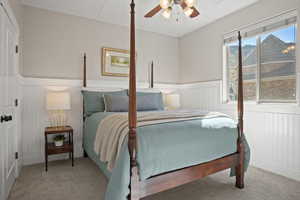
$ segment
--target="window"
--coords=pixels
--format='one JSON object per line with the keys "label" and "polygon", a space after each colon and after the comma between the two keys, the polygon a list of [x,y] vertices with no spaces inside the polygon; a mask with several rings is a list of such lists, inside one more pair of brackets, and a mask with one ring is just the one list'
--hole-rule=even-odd
{"label": "window", "polygon": [[[257,75],[256,71],[257,67],[257,57],[256,40],[257,39],[253,38],[243,40],[242,44],[243,62],[243,78],[244,92],[244,96],[245,100],[256,100],[256,83]],[[229,96],[228,97],[230,101],[237,101],[238,67],[238,42],[234,42],[226,46],[227,58],[228,80],[228,92]]]}
{"label": "window", "polygon": [[[296,16],[267,26],[261,27],[251,31],[243,33],[242,47],[243,65],[243,75],[244,97],[245,101],[274,102],[296,102],[296,46]],[[233,36],[224,40],[224,69],[226,76],[227,101],[237,101],[238,63],[238,42],[236,36]]]}
{"label": "window", "polygon": [[265,34],[260,37],[261,49],[261,56],[260,79],[260,95],[261,99],[266,101],[273,100],[296,100],[296,59],[295,55],[296,41],[296,25],[291,26],[275,31],[271,33]]}

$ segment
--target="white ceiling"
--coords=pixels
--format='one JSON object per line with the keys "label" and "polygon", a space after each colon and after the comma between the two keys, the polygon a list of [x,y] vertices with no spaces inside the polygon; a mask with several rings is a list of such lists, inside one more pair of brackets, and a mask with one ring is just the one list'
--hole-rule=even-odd
{"label": "white ceiling", "polygon": [[[196,8],[197,7],[200,12],[200,16],[193,19],[187,18],[181,11],[178,22],[173,18],[169,20],[165,19],[159,14],[158,14],[152,18],[144,18],[143,16],[154,7],[159,4],[159,0],[136,0],[136,22],[137,28],[144,30],[163,34],[175,37],[180,37],[199,28],[231,13],[257,2],[259,0],[198,0]],[[22,0],[23,4],[69,14],[93,19],[108,23],[128,26],[129,22],[129,4],[131,0]]]}

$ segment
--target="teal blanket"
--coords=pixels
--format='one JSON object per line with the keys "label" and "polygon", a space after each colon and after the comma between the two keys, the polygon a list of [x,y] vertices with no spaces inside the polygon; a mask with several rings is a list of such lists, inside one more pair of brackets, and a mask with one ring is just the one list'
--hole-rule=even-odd
{"label": "teal blanket", "polygon": [[[235,122],[231,119],[226,117],[217,117],[208,119],[200,119],[151,125],[137,128],[138,138],[138,153],[137,157],[139,166],[140,179],[144,180],[152,176],[162,173],[210,161],[236,152],[237,146],[237,131]],[[129,192],[128,188],[130,175],[130,161],[127,145],[127,140],[123,145],[121,153],[111,174],[107,169],[105,163],[101,162],[94,151],[94,141],[99,122],[104,118],[112,113],[98,112],[87,118],[85,125],[84,142],[84,148],[91,159],[95,161],[100,168],[109,179],[109,183],[107,188],[105,200],[125,200]],[[246,168],[248,167],[250,156],[249,144],[244,140],[246,154],[245,159]],[[232,170],[230,175],[234,175],[234,170]]]}

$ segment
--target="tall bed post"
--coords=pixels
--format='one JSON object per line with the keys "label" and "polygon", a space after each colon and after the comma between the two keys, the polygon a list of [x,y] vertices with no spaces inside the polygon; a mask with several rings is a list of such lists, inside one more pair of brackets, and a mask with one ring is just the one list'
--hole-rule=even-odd
{"label": "tall bed post", "polygon": [[[86,70],[86,53],[84,53],[84,57],[83,70],[83,88],[87,87],[87,83]],[[85,113],[84,102],[84,98],[83,100],[83,108],[82,106],[83,112],[83,122],[82,135],[83,133],[82,138],[83,142],[84,141],[84,137],[85,123],[86,118]],[[84,151],[83,149],[83,153],[84,157],[88,157],[88,156],[85,150]],[[82,144],[83,148],[84,149],[84,145],[83,147],[84,144]]]}
{"label": "tall bed post", "polygon": [[240,188],[240,189],[244,188],[244,155],[243,134],[243,116],[244,112],[243,93],[243,81],[242,60],[242,40],[241,35],[239,30],[238,35],[239,48],[238,51],[238,102],[237,106],[238,114],[238,135],[237,146],[237,150],[239,154],[238,159],[238,164],[236,167],[236,187]]}
{"label": "tall bed post", "polygon": [[83,87],[86,87],[87,86],[86,73],[86,53],[84,53],[84,68],[83,77],[84,75],[83,80]]}
{"label": "tall bed post", "polygon": [[130,172],[131,176],[130,183],[130,193],[128,197],[129,200],[139,200],[139,178],[137,160],[137,143],[136,128],[137,124],[136,101],[136,66],[135,51],[136,53],[135,44],[135,5],[134,0],[132,0],[130,5],[131,9],[130,16],[131,14],[130,33],[130,62],[129,85],[129,110],[128,114],[129,122],[129,129],[128,146],[130,157]]}

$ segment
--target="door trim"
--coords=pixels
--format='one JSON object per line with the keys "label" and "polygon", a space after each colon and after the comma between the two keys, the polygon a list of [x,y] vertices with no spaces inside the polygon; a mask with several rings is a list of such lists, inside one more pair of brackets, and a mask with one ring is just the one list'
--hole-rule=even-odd
{"label": "door trim", "polygon": [[4,13],[6,13],[6,14],[13,25],[14,28],[16,32],[17,37],[18,36],[20,32],[19,25],[15,16],[12,9],[11,8],[7,0],[0,0],[1,7],[4,9]]}

